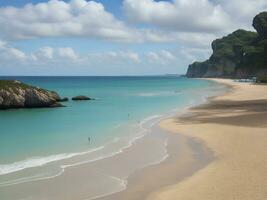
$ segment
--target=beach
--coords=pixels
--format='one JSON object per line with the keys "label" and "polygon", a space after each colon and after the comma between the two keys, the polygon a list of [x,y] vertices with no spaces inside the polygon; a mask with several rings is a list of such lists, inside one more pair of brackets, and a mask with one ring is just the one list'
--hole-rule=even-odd
{"label": "beach", "polygon": [[[18,80],[59,92],[63,96],[70,97],[79,94],[83,94],[94,97],[96,101],[82,102],[71,101],[64,103],[66,107],[55,109],[29,109],[9,110],[0,113],[1,128],[0,141],[0,199],[10,200],[23,199],[65,199],[122,199],[126,196],[131,196],[131,199],[143,199],[149,194],[171,184],[179,181],[206,166],[213,158],[213,154],[201,141],[179,134],[174,134],[160,127],[159,122],[164,119],[180,114],[193,105],[198,105],[205,102],[208,97],[216,95],[225,91],[225,86],[211,81],[198,79],[189,79],[182,77],[170,77],[161,76],[157,77],[17,77]],[[150,181],[140,184],[144,177]],[[17,126],[10,126],[15,122]],[[91,141],[87,142],[90,135]]]}
{"label": "beach", "polygon": [[250,1],[210,0],[126,0],[117,1],[96,0],[15,0],[0,2],[0,22],[1,26],[0,45],[0,200],[267,200],[267,0]]}
{"label": "beach", "polygon": [[[126,190],[104,199],[125,199],[172,200],[181,199],[185,200],[206,199],[253,199],[261,200],[266,199],[267,191],[267,181],[266,177],[267,155],[266,147],[267,139],[267,86],[236,82],[232,80],[222,79],[208,79],[228,86],[230,90],[224,94],[210,98],[208,102],[202,105],[190,108],[184,115],[163,120],[160,123],[160,127],[166,130],[171,134],[176,135],[181,135],[179,141],[171,140],[168,150],[170,158],[158,165],[144,169],[132,175]],[[171,149],[175,146],[179,146],[179,154]],[[200,148],[195,148],[198,143]]]}
{"label": "beach", "polygon": [[249,83],[245,83],[233,82],[232,80],[214,79],[212,80],[229,85],[233,89],[227,94],[210,99],[210,103],[194,108],[190,109],[187,116],[162,121],[161,126],[174,133],[179,133],[190,137],[197,138],[204,142],[206,146],[214,152],[215,160],[205,167],[182,181],[168,186],[150,194],[147,199],[151,200],[164,199],[181,199],[185,200],[198,199],[240,199],[244,200],[248,199],[261,200],[266,199],[267,191],[267,173],[266,169],[267,163],[267,153],[266,149],[267,137],[267,85],[253,85]]}
{"label": "beach", "polygon": [[[207,90],[203,90],[203,98],[198,97],[201,91],[188,89],[193,98],[199,98],[189,107],[184,107],[166,115],[156,115],[143,121],[140,125],[145,134],[136,135],[129,141],[128,137],[113,140],[106,146],[65,159],[55,161],[36,167],[30,167],[15,173],[11,173],[4,176],[0,186],[1,197],[7,200],[19,199],[23,198],[28,199],[75,199],[90,200],[94,199],[109,200],[137,200],[144,199],[148,200],[189,199],[265,199],[267,185],[266,176],[267,156],[266,152],[267,132],[267,86],[236,82],[225,79],[211,79],[205,80],[187,79],[194,82],[207,84],[209,90],[217,89],[218,91],[212,91],[206,96]],[[182,92],[181,96],[187,94]],[[37,176],[32,176],[34,172]]]}

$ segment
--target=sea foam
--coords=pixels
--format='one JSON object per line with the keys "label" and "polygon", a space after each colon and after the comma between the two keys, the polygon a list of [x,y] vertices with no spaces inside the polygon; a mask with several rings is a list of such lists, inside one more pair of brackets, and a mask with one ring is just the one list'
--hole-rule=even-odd
{"label": "sea foam", "polygon": [[[141,121],[138,125],[140,129],[139,133],[132,138],[124,145],[116,151],[111,152],[107,154],[93,158],[94,159],[83,160],[79,162],[76,162],[72,164],[64,165],[59,165],[59,172],[53,175],[40,174],[35,176],[28,177],[2,182],[1,181],[0,186],[7,186],[14,185],[22,183],[54,178],[64,173],[65,169],[71,167],[77,166],[93,162],[112,157],[123,152],[125,150],[129,148],[138,140],[144,137],[147,130],[153,126],[162,116],[160,115],[154,115],[146,118]],[[5,175],[24,170],[29,168],[40,167],[47,165],[53,162],[64,160],[93,153],[99,151],[103,150],[109,144],[106,144],[91,150],[82,152],[72,153],[67,153],[52,155],[44,157],[36,157],[9,164],[0,164],[0,175]],[[115,137],[110,143],[114,143],[119,142],[121,138]]]}
{"label": "sea foam", "polygon": [[98,151],[104,148],[104,146],[101,146],[99,147],[88,151],[76,153],[66,153],[54,155],[52,155],[45,157],[38,157],[32,158],[9,164],[1,164],[0,167],[0,175],[3,175],[19,171],[23,170],[28,168],[37,167],[43,166],[49,163],[53,162],[70,158],[77,156],[82,155],[88,154],[93,152]]}

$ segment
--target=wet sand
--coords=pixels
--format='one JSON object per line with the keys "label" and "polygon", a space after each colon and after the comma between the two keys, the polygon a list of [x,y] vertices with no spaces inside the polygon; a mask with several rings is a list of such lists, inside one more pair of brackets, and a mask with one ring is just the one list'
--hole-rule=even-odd
{"label": "wet sand", "polygon": [[[70,166],[64,168],[64,171],[60,171],[50,177],[48,176],[44,179],[39,179],[35,181],[25,182],[0,187],[0,199],[10,200],[29,199],[70,200],[80,200],[103,199],[113,200],[125,199],[129,200],[134,199],[145,199],[149,193],[176,182],[181,181],[182,179],[205,166],[214,159],[213,154],[200,140],[188,137],[181,134],[173,134],[163,129],[157,124],[150,128],[150,132],[145,137],[138,140],[129,148],[126,148],[122,153],[92,162],[86,162],[90,159],[90,155],[84,155],[77,158],[68,159],[64,161],[59,161],[61,166]],[[59,163],[56,162],[49,166],[56,169]],[[45,165],[44,172],[47,171]],[[32,168],[27,171],[31,172]],[[26,174],[24,171],[20,173]]]}
{"label": "wet sand", "polygon": [[233,88],[230,93],[210,99],[210,103],[190,109],[186,116],[169,119],[162,121],[161,126],[166,129],[172,132],[199,139],[205,143],[207,147],[213,151],[216,159],[208,165],[182,181],[162,188],[149,194],[148,200],[175,200],[179,199],[186,200],[197,200],[201,199],[210,200],[223,200],[227,199],[246,200],[262,200],[267,198],[267,98],[267,85],[257,85],[246,83],[238,83],[231,80],[213,79],[215,81],[228,85]]}
{"label": "wet sand", "polygon": [[[19,183],[19,177],[16,179],[18,183],[14,184],[9,184],[0,186],[0,199],[11,200],[31,199],[68,200],[80,200],[91,199],[100,196],[120,191],[125,189],[127,176],[135,171],[138,167],[142,168],[148,165],[159,162],[166,154],[165,147],[168,136],[157,127],[156,132],[149,133],[137,140],[131,145],[125,147],[125,149],[121,149],[121,145],[119,145],[117,154],[108,153],[112,148],[113,152],[117,143],[114,143],[110,148],[104,149],[100,152],[95,152],[100,155],[87,154],[69,159],[59,161],[43,166],[43,171],[38,172],[37,174],[41,174],[51,170],[52,169],[57,170],[55,174],[44,176],[44,178]],[[34,169],[29,168],[28,170],[21,171],[22,174],[29,177]],[[105,155],[103,151],[107,151],[107,155],[111,155],[104,158],[100,156]],[[58,166],[64,167],[58,170]],[[96,156],[99,160],[94,160]],[[10,176],[14,176],[12,173]]]}
{"label": "wet sand", "polygon": [[[213,153],[203,144],[200,140],[192,138],[179,134],[174,134],[168,132],[164,133],[168,135],[169,141],[167,148],[168,153],[169,157],[161,163],[157,165],[150,166],[133,173],[128,179],[127,189],[121,192],[99,199],[104,200],[137,200],[146,199],[148,195],[152,192],[168,185],[172,183],[178,182],[182,180],[186,177],[192,175],[196,171],[204,167],[214,159]],[[142,157],[142,154],[138,155]]]}
{"label": "wet sand", "polygon": [[[266,175],[267,157],[267,86],[236,83],[230,80],[221,80],[213,79],[232,88],[227,94],[212,98],[206,104],[189,109],[184,115],[163,120],[159,125],[153,127],[152,138],[145,138],[137,142],[123,153],[112,157],[95,162],[67,168],[62,176],[51,179],[23,184],[0,189],[0,196],[7,200],[23,198],[27,199],[90,200],[92,196],[92,192],[105,194],[110,187],[110,193],[121,191],[107,196],[96,198],[103,200],[157,200],[180,199],[184,200],[203,199],[207,200],[244,199],[262,200],[266,198],[267,179]],[[163,153],[158,151],[163,141],[168,141],[167,149],[168,157],[161,162],[156,158]],[[136,171],[136,164],[138,165],[148,158],[151,159],[152,164]],[[94,181],[99,180],[102,184]]]}

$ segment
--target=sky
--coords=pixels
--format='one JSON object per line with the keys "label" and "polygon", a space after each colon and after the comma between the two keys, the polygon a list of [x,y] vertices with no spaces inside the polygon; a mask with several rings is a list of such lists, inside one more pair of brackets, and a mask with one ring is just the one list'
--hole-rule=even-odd
{"label": "sky", "polygon": [[148,75],[171,74],[184,74],[189,64],[195,61],[201,61],[209,58],[212,51],[210,45],[213,40],[228,34],[237,29],[244,29],[254,31],[251,25],[254,16],[263,11],[267,11],[267,0],[93,0],[30,0],[13,0],[11,1],[0,1],[0,75],[34,75],[38,76],[77,75]]}

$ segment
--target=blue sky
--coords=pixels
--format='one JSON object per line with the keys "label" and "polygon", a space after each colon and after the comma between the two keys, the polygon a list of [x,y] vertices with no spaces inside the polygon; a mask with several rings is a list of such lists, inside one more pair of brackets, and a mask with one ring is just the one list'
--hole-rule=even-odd
{"label": "blue sky", "polygon": [[241,28],[252,30],[251,23],[254,16],[258,13],[267,9],[267,0],[253,0],[201,0],[168,0],[163,1],[157,0],[97,0],[93,1],[79,0],[68,0],[64,1],[58,0],[14,0],[12,1],[0,1],[0,24],[1,28],[0,37],[0,75],[141,75],[154,74],[185,73],[188,65],[194,61],[207,59],[211,53],[210,42],[236,29]]}

